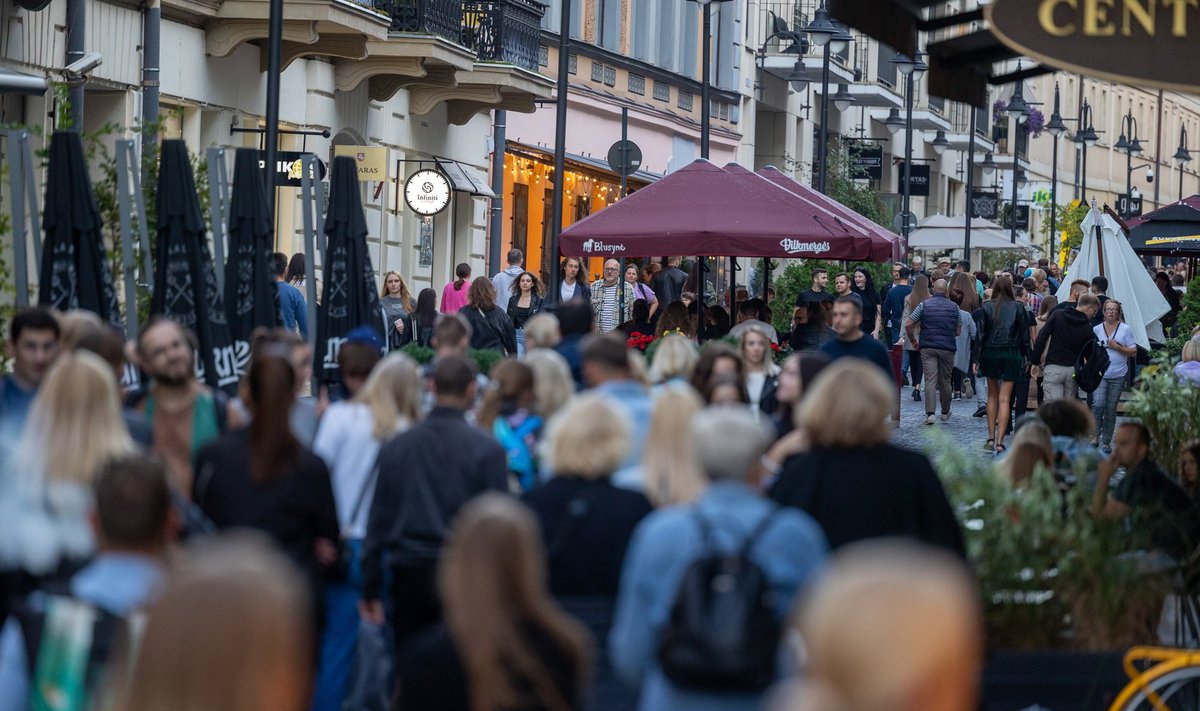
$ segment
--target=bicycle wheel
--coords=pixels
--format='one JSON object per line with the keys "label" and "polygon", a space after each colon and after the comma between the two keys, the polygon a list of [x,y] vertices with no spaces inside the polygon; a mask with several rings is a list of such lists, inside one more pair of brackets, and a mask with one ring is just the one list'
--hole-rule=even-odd
{"label": "bicycle wheel", "polygon": [[[1173,670],[1149,681],[1146,689],[1139,690],[1119,709],[1111,709],[1110,711],[1194,711],[1200,710],[1200,666],[1191,666]],[[1154,692],[1162,706],[1155,706],[1148,697],[1148,692]]]}

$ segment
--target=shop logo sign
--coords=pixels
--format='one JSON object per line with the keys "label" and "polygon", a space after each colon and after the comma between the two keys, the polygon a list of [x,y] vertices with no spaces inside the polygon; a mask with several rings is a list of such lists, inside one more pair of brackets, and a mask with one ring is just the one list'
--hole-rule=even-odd
{"label": "shop logo sign", "polygon": [[829,241],[817,242],[805,242],[790,238],[785,238],[780,241],[780,245],[787,254],[812,253],[820,253],[829,251],[831,245]]}
{"label": "shop logo sign", "polygon": [[598,240],[590,239],[583,243],[582,248],[585,253],[610,253],[614,254],[619,252],[623,252],[627,249],[624,244],[608,244]]}

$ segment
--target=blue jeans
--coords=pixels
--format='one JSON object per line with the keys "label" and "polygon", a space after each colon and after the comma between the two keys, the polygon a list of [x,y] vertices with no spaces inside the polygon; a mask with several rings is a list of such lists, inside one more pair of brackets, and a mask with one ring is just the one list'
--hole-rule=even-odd
{"label": "blue jeans", "polygon": [[1106,447],[1111,445],[1115,427],[1116,409],[1122,393],[1125,380],[1125,376],[1114,378],[1105,378],[1094,392],[1092,410],[1097,426],[1097,437],[1099,442]]}
{"label": "blue jeans", "polygon": [[361,540],[350,540],[353,563],[344,582],[330,583],[325,586],[325,624],[320,645],[319,662],[311,711],[340,711],[348,690],[351,672],[355,661],[359,624],[358,602],[361,588],[361,569],[357,562],[360,558]]}
{"label": "blue jeans", "polygon": [[525,352],[525,328],[519,328],[515,330],[517,347],[517,358],[523,359]]}

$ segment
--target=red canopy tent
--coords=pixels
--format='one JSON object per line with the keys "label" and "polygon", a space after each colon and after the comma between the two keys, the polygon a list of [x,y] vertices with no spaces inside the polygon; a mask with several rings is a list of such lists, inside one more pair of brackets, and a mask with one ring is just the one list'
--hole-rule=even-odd
{"label": "red canopy tent", "polygon": [[727,256],[815,258],[856,261],[873,260],[872,237],[866,230],[821,207],[795,199],[795,195],[750,172],[733,172],[719,167],[706,160],[699,159],[562,231],[559,249],[564,256],[593,257],[597,256],[634,257],[673,254],[705,256]]}
{"label": "red canopy tent", "polygon": [[759,170],[757,174],[784,189],[796,194],[842,218],[846,221],[862,228],[875,238],[888,244],[888,251],[869,261],[899,261],[903,259],[906,250],[901,236],[877,224],[842,204],[815,190],[798,182],[772,165]]}

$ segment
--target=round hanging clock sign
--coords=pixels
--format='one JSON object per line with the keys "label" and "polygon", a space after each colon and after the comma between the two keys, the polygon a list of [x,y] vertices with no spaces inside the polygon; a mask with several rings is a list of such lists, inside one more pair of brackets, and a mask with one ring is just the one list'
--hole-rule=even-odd
{"label": "round hanging clock sign", "polygon": [[431,169],[422,169],[412,174],[405,183],[404,196],[409,209],[418,215],[425,216],[431,216],[442,212],[449,204],[452,191],[452,187],[447,177],[439,171]]}

